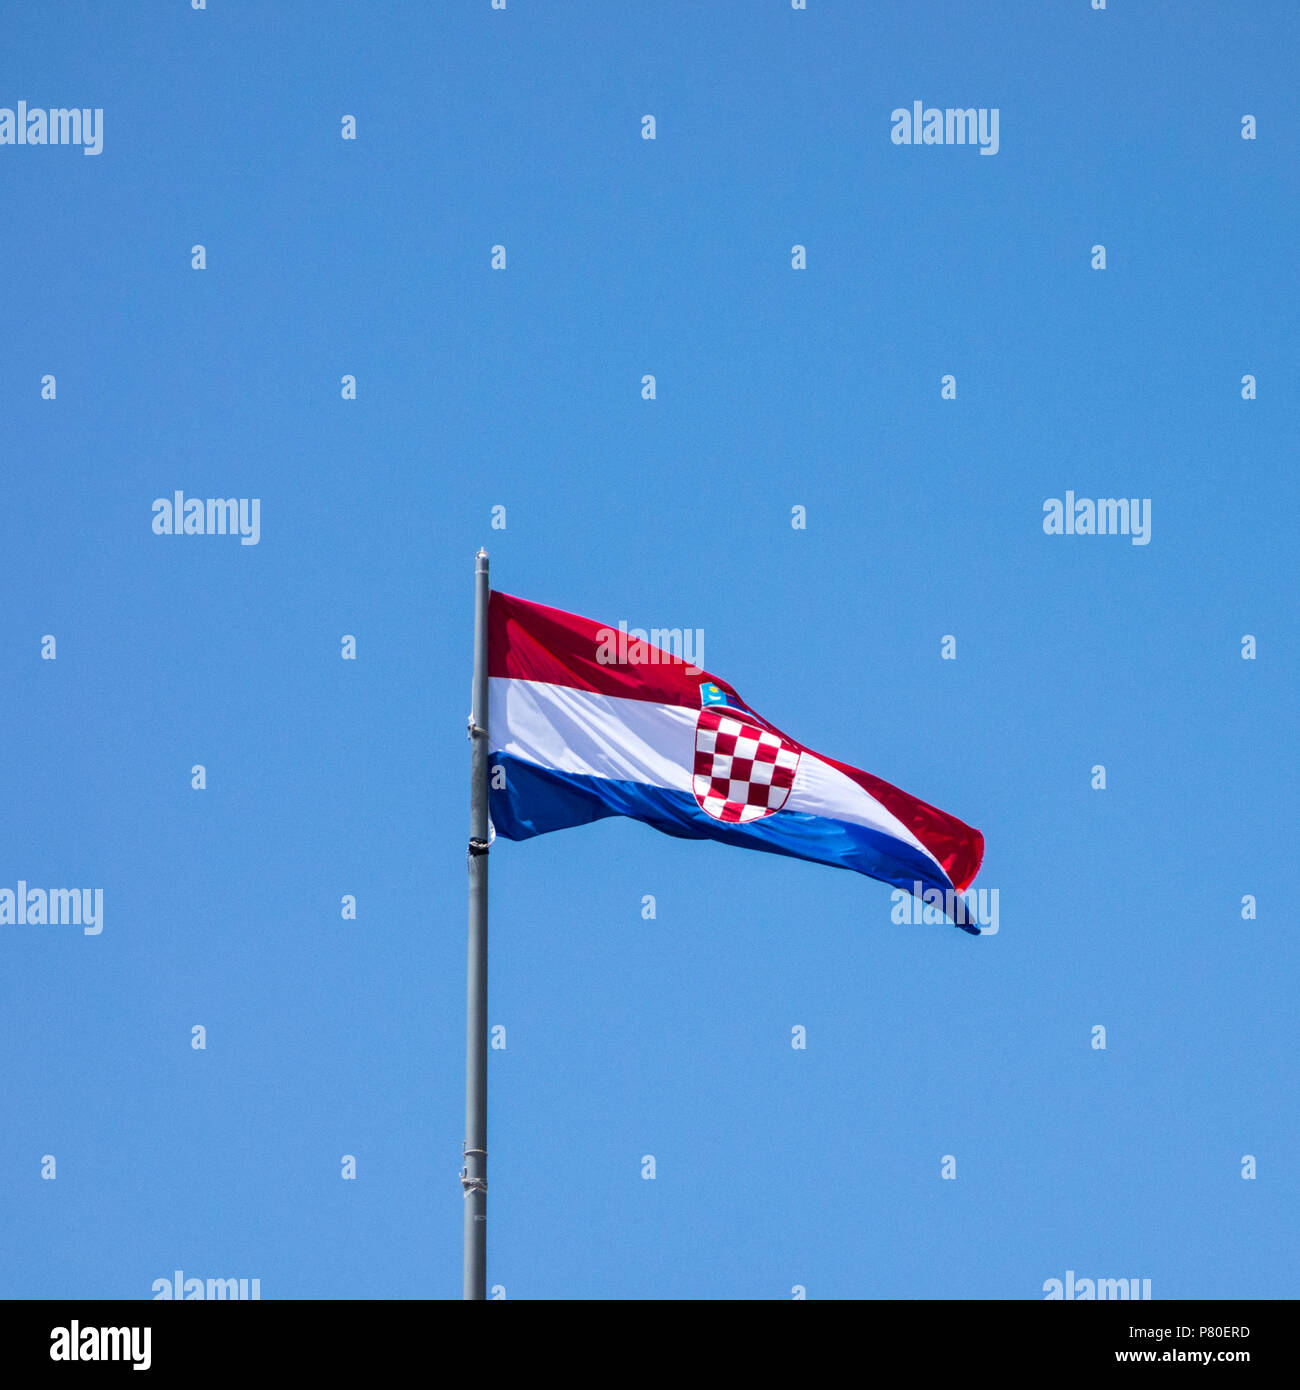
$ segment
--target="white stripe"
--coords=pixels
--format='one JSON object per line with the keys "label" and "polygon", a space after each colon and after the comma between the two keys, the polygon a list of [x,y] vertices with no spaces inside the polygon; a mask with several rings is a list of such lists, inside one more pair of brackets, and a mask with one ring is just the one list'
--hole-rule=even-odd
{"label": "white stripe", "polygon": [[690,793],[694,757],[695,712],[686,708],[612,697],[564,686],[511,678],[491,678],[489,699],[491,748],[561,772],[639,782]]}
{"label": "white stripe", "polygon": [[786,808],[857,824],[865,825],[884,832],[915,847],[938,865],[937,859],[906,825],[846,774],[812,754],[805,752],[800,760]]}
{"label": "white stripe", "polygon": [[[695,749],[696,709],[609,696],[565,686],[499,676],[490,680],[490,748],[563,773],[637,782],[691,794]],[[902,822],[844,773],[809,752],[803,752],[785,809],[871,827],[913,846],[933,860],[934,856]]]}

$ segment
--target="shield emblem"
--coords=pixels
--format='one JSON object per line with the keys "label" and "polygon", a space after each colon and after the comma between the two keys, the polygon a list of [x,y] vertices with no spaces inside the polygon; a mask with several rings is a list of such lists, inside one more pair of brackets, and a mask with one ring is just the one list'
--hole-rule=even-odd
{"label": "shield emblem", "polygon": [[696,724],[693,790],[698,804],[709,815],[725,823],[747,823],[776,813],[788,800],[801,750],[758,722],[748,712],[722,703],[701,708]]}

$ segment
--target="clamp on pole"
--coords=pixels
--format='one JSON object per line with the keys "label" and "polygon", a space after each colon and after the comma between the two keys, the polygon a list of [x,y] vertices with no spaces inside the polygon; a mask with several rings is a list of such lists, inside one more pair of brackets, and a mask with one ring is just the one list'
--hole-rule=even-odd
{"label": "clamp on pole", "polygon": [[[460,1173],[460,1179],[466,1198],[474,1191],[481,1191],[486,1195],[488,1188],[487,1179],[468,1176],[468,1167],[463,1167]],[[478,1156],[486,1160],[488,1152],[484,1149],[468,1148],[467,1143],[462,1146],[464,1157]]]}

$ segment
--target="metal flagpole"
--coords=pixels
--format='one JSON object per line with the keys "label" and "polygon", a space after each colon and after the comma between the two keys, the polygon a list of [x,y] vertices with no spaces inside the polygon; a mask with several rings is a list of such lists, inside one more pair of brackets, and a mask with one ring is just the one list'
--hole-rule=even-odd
{"label": "metal flagpole", "polygon": [[474,669],[469,733],[472,743],[471,782],[471,823],[468,856],[469,899],[468,916],[466,1125],[461,1178],[464,1194],[464,1242],[463,1299],[486,1300],[487,1088],[488,857],[489,818],[488,717],[489,709],[488,654],[489,557],[482,548],[476,555]]}

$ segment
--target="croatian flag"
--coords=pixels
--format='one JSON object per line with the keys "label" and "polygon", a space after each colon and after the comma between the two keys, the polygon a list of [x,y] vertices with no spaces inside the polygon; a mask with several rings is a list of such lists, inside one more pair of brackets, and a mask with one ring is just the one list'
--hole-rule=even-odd
{"label": "croatian flag", "polygon": [[616,815],[632,817],[674,836],[709,839],[847,868],[914,893],[919,883],[928,902],[934,890],[957,925],[977,935],[959,895],[974,880],[984,852],[981,832],[864,771],[811,751],[752,711],[728,683],[635,636],[559,610],[493,591],[489,606],[489,677],[490,817],[496,833],[516,841]]}

